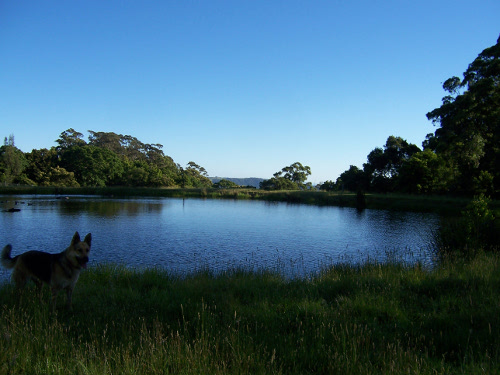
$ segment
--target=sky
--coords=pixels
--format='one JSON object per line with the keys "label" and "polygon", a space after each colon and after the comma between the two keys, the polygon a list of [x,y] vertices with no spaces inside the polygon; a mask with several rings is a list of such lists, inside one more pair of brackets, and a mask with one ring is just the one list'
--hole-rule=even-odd
{"label": "sky", "polygon": [[284,167],[299,162],[311,168],[310,182],[317,183],[335,179],[351,165],[362,167],[370,151],[384,145],[390,135],[398,136],[420,147],[426,135],[436,130],[425,114],[440,106],[445,93],[441,84],[448,78],[461,75],[482,50],[495,44],[500,32],[500,0],[424,0],[420,1],[340,0],[140,0],[0,0],[0,137],[14,135],[15,146],[24,151],[53,147],[62,132],[72,128],[88,137],[88,130],[130,135],[144,143],[162,144],[164,153],[184,167],[190,160],[204,167],[210,176],[269,178]]}

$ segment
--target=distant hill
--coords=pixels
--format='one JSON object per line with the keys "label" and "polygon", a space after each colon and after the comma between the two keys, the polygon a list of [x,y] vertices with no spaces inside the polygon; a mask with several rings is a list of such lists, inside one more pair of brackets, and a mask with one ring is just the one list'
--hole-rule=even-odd
{"label": "distant hill", "polygon": [[213,182],[211,183],[216,183],[223,179],[228,180],[235,183],[236,184],[242,186],[252,186],[258,188],[260,187],[260,182],[264,180],[265,179],[252,177],[253,178],[240,178],[218,177],[209,177],[209,179]]}

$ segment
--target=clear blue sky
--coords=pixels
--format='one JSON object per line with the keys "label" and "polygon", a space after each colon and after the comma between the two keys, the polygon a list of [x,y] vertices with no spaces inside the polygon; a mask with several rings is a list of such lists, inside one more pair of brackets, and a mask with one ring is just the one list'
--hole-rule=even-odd
{"label": "clear blue sky", "polygon": [[184,0],[180,1],[84,0],[0,0],[0,137],[14,134],[16,146],[25,152],[55,146],[55,141],[64,130],[72,128],[88,136],[87,130],[110,132],[134,136],[145,143],[161,143],[165,153],[182,165],[194,161],[205,168],[210,176],[270,178],[274,172],[297,161],[311,167],[313,183],[335,179],[352,164],[361,167],[371,149],[383,146],[388,136],[396,135],[420,146],[426,134],[436,130],[425,114],[439,106],[444,95],[441,85],[448,77],[460,76],[483,49],[495,44],[500,32],[500,1],[425,0],[421,1],[274,0]]}

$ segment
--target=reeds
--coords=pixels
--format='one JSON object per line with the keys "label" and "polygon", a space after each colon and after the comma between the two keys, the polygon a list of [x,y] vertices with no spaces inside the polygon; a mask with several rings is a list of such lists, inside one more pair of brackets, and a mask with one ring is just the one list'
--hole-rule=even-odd
{"label": "reeds", "polygon": [[500,255],[484,253],[469,261],[445,261],[435,270],[426,270],[418,265],[385,264],[339,265],[324,269],[320,275],[305,279],[286,279],[277,272],[238,269],[216,274],[205,269],[189,275],[176,276],[159,269],[135,270],[107,265],[95,267],[83,273],[74,294],[73,312],[65,311],[63,295],[59,301],[56,315],[50,314],[48,303],[40,304],[31,287],[20,298],[9,283],[0,289],[0,373],[103,374],[229,374],[302,374],[306,373],[353,374],[441,374],[500,373]]}

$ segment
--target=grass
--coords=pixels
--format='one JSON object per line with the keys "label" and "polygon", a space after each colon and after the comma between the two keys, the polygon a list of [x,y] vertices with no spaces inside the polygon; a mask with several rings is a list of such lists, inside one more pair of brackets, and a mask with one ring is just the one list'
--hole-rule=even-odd
{"label": "grass", "polygon": [[107,374],[300,374],[308,373],[355,374],[459,374],[500,373],[500,254],[478,254],[470,261],[445,261],[435,270],[426,270],[418,265],[410,266],[391,264],[340,265],[326,269],[319,276],[297,280],[286,279],[275,272],[236,269],[217,275],[205,270],[180,277],[158,269],[135,270],[107,265],[85,270],[74,293],[74,308],[72,312],[65,310],[62,292],[56,316],[49,313],[49,293],[46,287],[45,303],[40,304],[31,287],[19,299],[10,283],[0,288],[0,373]]}

